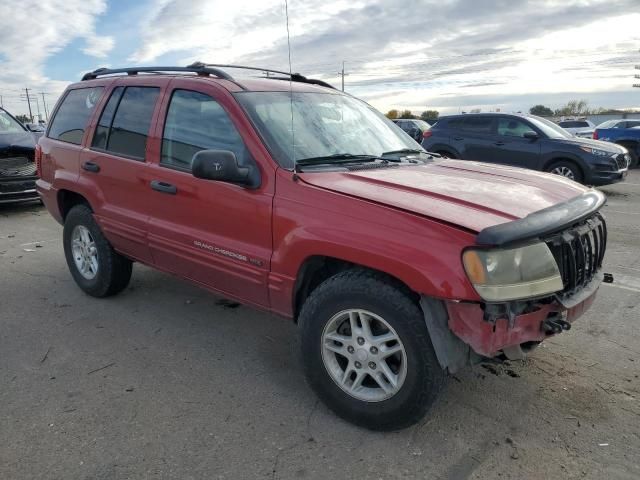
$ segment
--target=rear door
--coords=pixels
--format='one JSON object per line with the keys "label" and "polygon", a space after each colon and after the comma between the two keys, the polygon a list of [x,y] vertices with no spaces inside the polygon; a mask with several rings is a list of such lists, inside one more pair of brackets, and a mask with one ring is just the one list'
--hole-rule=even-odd
{"label": "rear door", "polygon": [[89,147],[81,153],[80,182],[85,191],[93,192],[96,198],[93,204],[97,221],[115,249],[128,256],[145,263],[151,263],[151,255],[147,240],[147,225],[153,199],[148,187],[150,176],[148,163],[155,153],[148,149],[147,141],[150,129],[157,110],[164,80],[146,77],[138,79],[116,82],[112,87],[103,105]]}
{"label": "rear door", "polygon": [[497,117],[495,124],[496,133],[492,136],[495,149],[492,155],[495,163],[510,165],[526,168],[535,169],[539,169],[541,146],[541,138],[533,139],[523,138],[525,132],[533,131],[540,134],[534,127],[527,122],[515,117]]}
{"label": "rear door", "polygon": [[451,140],[454,146],[460,153],[463,159],[487,162],[494,162],[495,142],[497,141],[493,138],[492,129],[494,121],[493,116],[472,114],[466,117],[456,119],[457,131],[451,134]]}
{"label": "rear door", "polygon": [[[154,207],[149,224],[149,242],[155,265],[162,269],[193,280],[230,297],[265,307],[269,305],[267,284],[272,248],[271,219],[273,192],[273,166],[270,176],[265,166],[265,152],[258,149],[255,134],[241,110],[229,93],[214,84],[185,78],[171,81],[171,90],[163,101],[162,115],[155,134],[159,141],[160,161],[154,165],[151,183],[146,186],[153,199]],[[240,165],[254,164],[261,172],[261,185],[256,189],[249,189],[243,186],[195,178],[191,172],[193,154],[205,149],[226,150],[234,153]]]}

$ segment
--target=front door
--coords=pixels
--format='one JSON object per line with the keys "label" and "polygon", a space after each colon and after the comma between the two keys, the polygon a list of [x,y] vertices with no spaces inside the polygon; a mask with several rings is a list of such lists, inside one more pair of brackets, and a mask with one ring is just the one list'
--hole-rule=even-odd
{"label": "front door", "polygon": [[496,131],[493,136],[495,147],[495,162],[498,163],[532,169],[538,169],[540,160],[541,144],[539,139],[531,139],[523,137],[524,133],[533,131],[538,133],[534,128],[525,121],[512,117],[499,117],[496,123]]}
{"label": "front door", "polygon": [[[163,111],[156,135],[159,139],[160,159],[153,167],[153,177],[148,187],[154,204],[149,224],[149,244],[155,264],[160,268],[193,280],[232,298],[262,306],[269,307],[267,282],[272,248],[271,219],[273,187],[265,166],[255,162],[264,152],[248,149],[246,139],[246,125],[242,136],[236,125],[244,120],[234,99],[211,85],[184,79],[172,80],[169,94],[163,103]],[[191,173],[191,164],[194,153],[208,149],[233,151],[240,166],[252,163],[261,171],[262,183],[257,189],[251,189],[238,185],[194,178]]]}

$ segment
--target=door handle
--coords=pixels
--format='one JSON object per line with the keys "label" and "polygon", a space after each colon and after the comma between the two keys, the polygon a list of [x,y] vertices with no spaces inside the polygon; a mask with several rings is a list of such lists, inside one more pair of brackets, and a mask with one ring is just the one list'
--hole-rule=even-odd
{"label": "door handle", "polygon": [[177,186],[158,180],[154,180],[149,183],[152,189],[160,192],[169,194],[174,195],[177,193]]}
{"label": "door handle", "polygon": [[499,146],[504,146],[505,144],[505,142],[499,141],[497,142],[495,142],[494,145]]}
{"label": "door handle", "polygon": [[93,162],[87,161],[82,164],[82,168],[86,171],[97,173],[100,171],[100,166],[97,164]]}
{"label": "door handle", "polygon": [[460,141],[465,139],[462,137],[456,137],[452,138],[456,141]]}

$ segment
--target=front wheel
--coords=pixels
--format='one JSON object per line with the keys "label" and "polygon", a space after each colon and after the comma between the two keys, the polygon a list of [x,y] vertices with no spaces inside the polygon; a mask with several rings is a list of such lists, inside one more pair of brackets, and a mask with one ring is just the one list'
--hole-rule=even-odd
{"label": "front wheel", "polygon": [[547,168],[547,172],[559,175],[582,184],[583,177],[581,169],[575,164],[569,161],[559,161],[552,164]]}
{"label": "front wheel", "polygon": [[303,306],[300,316],[302,355],[306,376],[311,386],[327,406],[344,419],[361,426],[375,430],[393,430],[410,426],[422,418],[441,390],[445,376],[436,358],[421,310],[402,287],[383,275],[363,270],[349,270],[330,278],[314,290]]}
{"label": "front wheel", "polygon": [[100,229],[93,217],[91,210],[86,205],[77,205],[70,210],[65,219],[63,234],[63,241],[66,260],[71,273],[78,286],[87,294],[97,297],[105,297],[117,294],[127,286],[130,280],[132,271],[132,262],[115,251]]}

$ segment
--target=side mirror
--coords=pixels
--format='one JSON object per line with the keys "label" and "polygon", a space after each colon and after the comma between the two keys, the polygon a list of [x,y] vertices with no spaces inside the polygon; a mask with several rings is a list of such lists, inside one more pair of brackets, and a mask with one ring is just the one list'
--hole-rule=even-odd
{"label": "side mirror", "polygon": [[238,165],[236,157],[234,153],[230,151],[220,150],[203,150],[198,152],[193,156],[192,165],[192,174],[197,178],[238,184],[247,186],[253,188],[259,187],[259,175],[254,167],[250,166],[242,167]]}
{"label": "side mirror", "polygon": [[522,136],[527,139],[531,140],[535,140],[539,138],[539,134],[532,130],[530,131],[525,131]]}

